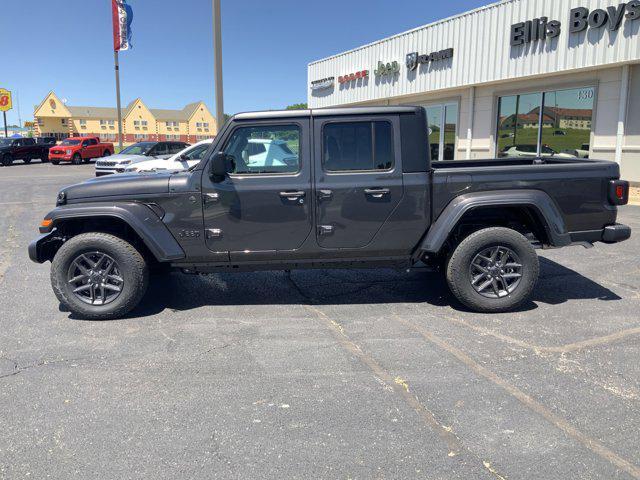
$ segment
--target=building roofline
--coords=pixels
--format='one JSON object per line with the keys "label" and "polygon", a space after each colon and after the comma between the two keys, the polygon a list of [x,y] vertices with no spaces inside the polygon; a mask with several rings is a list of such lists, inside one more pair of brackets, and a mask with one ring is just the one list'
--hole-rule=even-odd
{"label": "building roofline", "polygon": [[452,21],[466,16],[475,14],[479,12],[493,8],[499,5],[516,2],[520,0],[500,0],[481,7],[448,17],[396,34],[384,38],[355,48],[308,63],[308,67],[356,52],[391,40],[421,30],[432,27],[436,25]]}

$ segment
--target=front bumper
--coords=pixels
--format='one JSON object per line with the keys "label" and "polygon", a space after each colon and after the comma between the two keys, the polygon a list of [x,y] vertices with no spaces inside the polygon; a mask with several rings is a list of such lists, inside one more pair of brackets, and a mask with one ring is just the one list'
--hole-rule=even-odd
{"label": "front bumper", "polygon": [[61,241],[57,236],[55,230],[54,231],[41,235],[31,242],[28,247],[29,258],[36,263],[43,263],[48,260],[51,260],[51,253],[55,250],[50,250],[49,247],[52,247],[54,242],[60,243]]}
{"label": "front bumper", "polygon": [[120,173],[124,173],[125,171],[126,166],[121,166],[123,167],[96,167],[95,173],[96,177],[113,174]]}
{"label": "front bumper", "polygon": [[72,159],[72,157],[73,156],[64,154],[65,155],[57,154],[51,154],[50,152],[49,156],[49,160],[68,161],[70,162]]}

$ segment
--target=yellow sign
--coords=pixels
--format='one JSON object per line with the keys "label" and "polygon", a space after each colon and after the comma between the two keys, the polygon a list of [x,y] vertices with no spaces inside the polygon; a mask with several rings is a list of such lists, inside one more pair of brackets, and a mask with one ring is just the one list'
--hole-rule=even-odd
{"label": "yellow sign", "polygon": [[1,88],[0,89],[0,111],[6,112],[7,111],[12,109],[12,101],[11,92],[5,89]]}

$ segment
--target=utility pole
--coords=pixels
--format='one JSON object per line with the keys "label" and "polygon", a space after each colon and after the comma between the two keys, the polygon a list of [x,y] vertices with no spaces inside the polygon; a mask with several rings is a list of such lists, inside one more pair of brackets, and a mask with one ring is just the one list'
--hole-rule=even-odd
{"label": "utility pole", "polygon": [[114,60],[116,83],[117,104],[118,132],[118,143],[120,152],[123,148],[122,119],[121,102],[120,87],[119,64],[119,54],[118,50],[114,50]]}
{"label": "utility pole", "polygon": [[213,14],[213,29],[214,63],[215,91],[216,118],[218,132],[224,122],[223,86],[222,59],[221,9],[221,0],[212,0]]}

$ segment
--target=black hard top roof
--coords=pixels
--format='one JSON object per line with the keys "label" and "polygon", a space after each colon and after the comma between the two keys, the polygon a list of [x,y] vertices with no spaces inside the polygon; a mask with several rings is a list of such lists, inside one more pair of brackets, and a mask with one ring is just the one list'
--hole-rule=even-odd
{"label": "black hard top roof", "polygon": [[414,106],[367,106],[365,107],[342,107],[315,109],[297,110],[290,110],[268,111],[239,113],[233,116],[233,120],[249,120],[268,119],[302,117],[348,116],[361,115],[390,114],[415,114],[419,112],[422,107]]}

